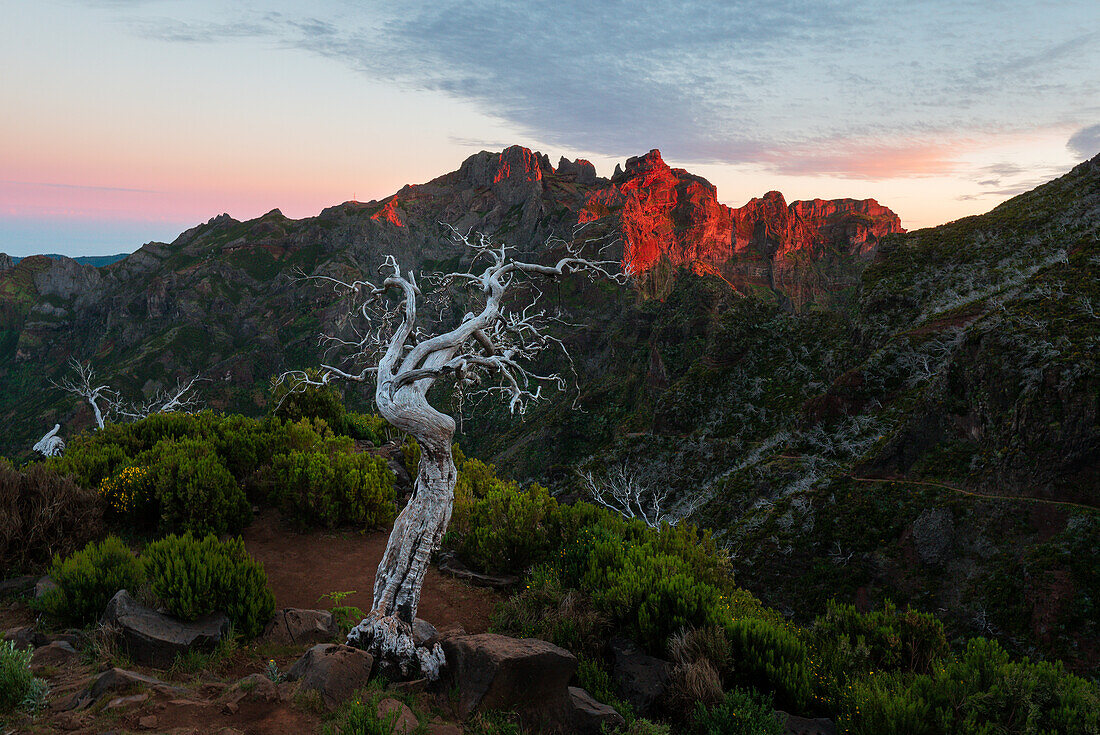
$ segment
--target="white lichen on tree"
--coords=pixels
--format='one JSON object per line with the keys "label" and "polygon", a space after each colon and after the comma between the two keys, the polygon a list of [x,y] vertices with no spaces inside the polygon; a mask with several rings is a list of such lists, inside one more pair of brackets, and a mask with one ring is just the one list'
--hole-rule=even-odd
{"label": "white lichen on tree", "polygon": [[[607,239],[550,239],[547,246],[565,248],[566,255],[550,266],[513,260],[508,249],[485,235],[463,235],[452,227],[449,236],[474,256],[469,270],[422,278],[442,300],[453,287],[473,288],[481,309],[466,314],[453,329],[434,335],[418,324],[418,299],[425,298],[413,272],[403,272],[394,256],[387,256],[378,270],[383,279],[378,285],[365,280],[343,281],[326,276],[306,276],[327,283],[353,300],[349,317],[356,330],[352,339],[325,335],[322,342],[343,353],[340,364],[323,364],[317,377],[298,370],[281,376],[295,391],[341,379],[375,383],[375,403],[380,414],[396,428],[415,437],[422,452],[412,497],[397,518],[376,575],[372,611],[349,633],[348,642],[366,649],[402,671],[435,679],[444,660],[438,643],[431,650],[417,645],[411,633],[431,553],[439,548],[450,519],[457,473],[451,453],[456,421],[428,404],[427,391],[442,378],[452,378],[463,395],[500,393],[508,398],[509,411],[520,414],[541,397],[544,382],[564,389],[568,381],[558,373],[539,375],[531,371],[532,360],[550,347],[565,348],[546,328],[558,318],[539,306],[538,282],[575,273],[624,283],[628,274],[619,271],[619,261],[589,259],[582,253],[606,249]],[[504,303],[505,293],[518,297]]]}

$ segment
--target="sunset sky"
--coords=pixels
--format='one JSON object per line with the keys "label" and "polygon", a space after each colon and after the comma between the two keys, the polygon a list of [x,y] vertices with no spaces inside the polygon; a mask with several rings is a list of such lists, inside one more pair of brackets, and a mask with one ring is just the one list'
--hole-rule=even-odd
{"label": "sunset sky", "polygon": [[873,197],[898,212],[909,229],[928,226],[986,210],[1100,152],[1100,1],[1071,2],[826,2],[640,2],[591,0],[556,2],[246,2],[147,0],[0,0],[0,253],[99,254],[132,251],[148,240],[172,240],[180,231],[223,212],[244,220],[277,207],[290,217],[304,217],[351,198],[366,202],[454,169],[470,154],[518,143],[551,155],[589,158],[605,177],[623,159],[659,147],[667,161],[712,180],[723,202],[736,206],[771,189],[799,198]]}

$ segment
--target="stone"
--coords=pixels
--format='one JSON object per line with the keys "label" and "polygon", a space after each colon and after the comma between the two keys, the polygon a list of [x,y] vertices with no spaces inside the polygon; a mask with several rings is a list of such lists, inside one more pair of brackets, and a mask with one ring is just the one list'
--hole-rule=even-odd
{"label": "stone", "polygon": [[40,599],[57,588],[56,583],[48,576],[44,576],[38,579],[34,587],[34,599]]}
{"label": "stone", "polygon": [[160,668],[170,667],[177,656],[191,650],[212,650],[228,631],[229,621],[224,614],[211,615],[192,622],[184,622],[146,607],[135,601],[126,590],[120,590],[109,602],[101,619],[103,623],[115,627],[118,631],[124,648],[135,662]]}
{"label": "stone", "polygon": [[478,573],[469,569],[451,552],[442,552],[439,556],[437,566],[440,571],[453,577],[464,581],[472,585],[497,589],[506,589],[518,584],[518,577],[511,575],[496,576]]}
{"label": "stone", "polygon": [[11,256],[10,256],[5,253],[0,253],[0,271],[3,271],[11,269],[14,267],[14,262]]}
{"label": "stone", "polygon": [[293,665],[285,677],[290,681],[299,681],[301,688],[318,691],[327,707],[333,709],[367,684],[374,662],[373,656],[365,651],[345,645],[332,643],[314,645]]}
{"label": "stone", "polygon": [[462,730],[458,725],[451,723],[435,722],[428,724],[427,729],[428,735],[464,735]]}
{"label": "stone", "polygon": [[36,673],[46,667],[61,667],[69,664],[76,660],[78,655],[76,650],[70,643],[63,641],[55,641],[35,649],[31,657],[30,668]]}
{"label": "stone", "polygon": [[377,715],[379,719],[384,721],[389,717],[394,716],[392,732],[396,735],[408,735],[416,731],[419,726],[419,722],[409,707],[399,700],[386,697],[379,702],[377,708]]}
{"label": "stone", "polygon": [[284,608],[276,612],[274,617],[268,624],[263,635],[264,639],[269,642],[284,644],[311,644],[332,642],[339,632],[333,613],[327,610]]}
{"label": "stone", "polygon": [[430,623],[420,618],[415,618],[412,625],[412,636],[417,645],[421,646],[430,647],[435,643],[439,636],[439,631]]}
{"label": "stone", "polygon": [[777,717],[784,723],[785,735],[837,735],[837,731],[832,721],[825,718],[810,719],[788,714],[781,711],[776,711]]}
{"label": "stone", "polygon": [[184,694],[186,690],[173,686],[168,685],[156,678],[117,668],[112,668],[96,676],[85,690],[76,694],[62,709],[66,710],[85,709],[110,692],[120,692],[140,688],[149,688],[161,692],[177,696]]}
{"label": "stone", "polygon": [[227,695],[229,701],[236,703],[246,698],[254,701],[276,702],[280,700],[277,684],[265,675],[254,673],[241,679],[231,687]]}
{"label": "stone", "polygon": [[610,732],[625,724],[625,720],[613,707],[598,702],[583,689],[576,687],[568,687],[569,703],[570,709],[566,720],[570,732],[585,735],[597,735],[603,732]]}
{"label": "stone", "polygon": [[458,697],[456,709],[460,717],[465,718],[480,710],[516,711],[538,719],[544,710],[559,708],[566,696],[566,689],[577,668],[577,659],[569,652],[548,642],[535,639],[517,639],[495,634],[442,636],[440,640],[447,661],[442,676],[444,689],[456,686]]}
{"label": "stone", "polygon": [[632,641],[622,636],[615,636],[608,642],[612,657],[612,680],[618,694],[635,708],[639,714],[644,714],[650,710],[666,690],[672,666],[669,662],[646,654]]}
{"label": "stone", "polygon": [[3,635],[3,641],[9,641],[13,642],[15,648],[19,650],[26,650],[31,649],[40,644],[40,635],[35,630],[33,626],[19,626],[5,631]]}
{"label": "stone", "polygon": [[9,597],[23,597],[28,595],[33,592],[37,579],[32,575],[25,575],[6,579],[0,581],[0,598]]}
{"label": "stone", "polygon": [[138,723],[140,728],[150,730],[155,729],[158,723],[158,719],[156,715],[149,715],[139,718]]}
{"label": "stone", "polygon": [[149,693],[142,693],[136,695],[117,697],[109,701],[105,707],[105,710],[111,710],[124,709],[137,704],[143,703],[149,699]]}

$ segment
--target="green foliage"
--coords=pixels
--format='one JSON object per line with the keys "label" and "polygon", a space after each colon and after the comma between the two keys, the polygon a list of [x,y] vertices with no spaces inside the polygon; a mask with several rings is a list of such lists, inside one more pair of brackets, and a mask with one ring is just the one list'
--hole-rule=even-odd
{"label": "green foliage", "polygon": [[[335,428],[343,428],[346,414],[346,410],[342,398],[336,388],[330,385],[322,386],[309,385],[293,379],[288,379],[272,384],[272,414],[276,417],[292,423],[305,419],[321,419],[329,426]],[[310,379],[317,380],[320,372],[307,370]]]}
{"label": "green foliage", "polygon": [[394,514],[394,477],[383,458],[365,454],[329,453],[322,451],[294,451],[287,454],[276,455],[273,460],[272,471],[278,490],[273,494],[285,516],[300,524],[320,525],[331,528],[344,523],[363,527],[379,526],[391,520]]}
{"label": "green foliage", "polygon": [[688,733],[692,735],[782,735],[785,729],[774,712],[770,698],[765,697],[754,691],[735,688],[727,693],[724,701],[716,706],[708,708],[701,703],[697,704]]}
{"label": "green foliage", "polygon": [[218,611],[225,611],[236,631],[250,638],[258,635],[274,613],[274,597],[269,587],[262,564],[252,559],[239,537],[222,542],[211,534],[200,540],[188,533],[181,536],[171,535],[146,547],[144,554],[152,591],[171,614],[188,621]]}
{"label": "green foliage", "polygon": [[931,673],[912,676],[901,674],[882,674],[861,679],[853,683],[841,725],[857,735],[945,735],[957,733],[988,735],[1010,732],[1031,735],[1081,735],[1095,733],[1100,725],[1100,694],[1094,684],[1065,672],[1060,663],[1013,661],[997,642],[978,638],[969,641],[961,655],[938,666]]}
{"label": "green foliage", "polygon": [[499,603],[494,610],[491,623],[491,631],[519,638],[538,638],[578,653],[584,652],[592,656],[597,655],[607,637],[609,626],[606,617],[596,611],[589,596],[585,592],[563,588],[557,568],[550,565],[538,565],[530,572],[523,590]]}
{"label": "green foliage", "polygon": [[222,462],[209,442],[189,438],[171,442],[163,441],[154,446],[149,467],[149,483],[155,494],[160,507],[160,526],[163,531],[221,534],[240,531],[250,518],[251,510],[245,493]]}
{"label": "green foliage", "polygon": [[397,732],[398,711],[392,711],[384,718],[378,718],[378,705],[384,696],[379,688],[369,688],[343,703],[337,711],[331,723],[326,723],[322,730],[325,735],[392,735]]}
{"label": "green foliage", "polygon": [[77,486],[73,481],[42,464],[31,465],[21,472],[16,470],[6,461],[0,464],[0,577],[20,571],[35,571],[48,564],[55,554],[66,555],[99,536],[103,531],[102,514],[94,493]]}
{"label": "green foliage", "polygon": [[758,619],[739,619],[726,622],[726,631],[730,642],[735,679],[745,685],[774,692],[781,704],[800,710],[807,706],[812,692],[808,651],[797,632],[786,627]]}
{"label": "green foliage", "polygon": [[81,625],[97,620],[103,612],[109,600],[120,590],[125,589],[134,593],[145,581],[145,570],[143,565],[125,543],[115,536],[109,536],[101,541],[90,543],[64,560],[56,555],[48,574],[58,586],[37,602],[40,610],[59,623]]}
{"label": "green foliage", "polygon": [[34,677],[29,668],[32,651],[16,649],[13,641],[2,641],[0,645],[0,715],[6,714],[18,708],[26,710],[35,710],[44,702],[47,689],[46,683],[42,680]]}
{"label": "green foliage", "polygon": [[356,606],[340,604],[345,598],[356,593],[353,589],[352,591],[335,591],[323,594],[318,600],[319,604],[327,597],[334,605],[329,609],[333,614],[337,626],[342,636],[346,636],[350,629],[359,623],[365,616],[364,612]]}

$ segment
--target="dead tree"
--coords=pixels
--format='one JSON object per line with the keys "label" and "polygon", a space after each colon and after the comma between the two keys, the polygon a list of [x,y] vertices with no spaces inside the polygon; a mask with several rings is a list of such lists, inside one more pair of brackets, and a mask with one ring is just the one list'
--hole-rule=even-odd
{"label": "dead tree", "polygon": [[82,363],[74,359],[69,360],[70,367],[78,373],[76,379],[66,378],[54,386],[80,397],[90,405],[93,411],[97,428],[101,429],[113,413],[126,420],[139,420],[158,413],[183,412],[189,413],[200,407],[201,401],[192,393],[196,384],[206,379],[197,376],[178,381],[175,389],[159,391],[152,399],[144,402],[129,402],[122,400],[119,392],[108,385],[96,385],[95,373],[90,362]]}
{"label": "dead tree", "polygon": [[80,397],[90,405],[93,411],[97,428],[102,429],[113,407],[118,403],[119,397],[117,392],[111,389],[109,385],[96,385],[95,374],[90,363],[82,363],[71,357],[69,363],[71,368],[75,370],[77,374],[76,380],[67,378],[58,383],[53,383],[56,387]]}
{"label": "dead tree", "polygon": [[463,235],[452,227],[449,236],[474,256],[469,270],[422,278],[442,301],[456,287],[471,287],[481,308],[466,314],[453,329],[435,335],[418,324],[418,308],[425,297],[412,271],[404,273],[394,256],[386,256],[378,271],[383,279],[377,284],[364,280],[346,282],[325,276],[306,276],[329,284],[352,301],[348,320],[357,330],[351,339],[323,335],[322,341],[342,354],[341,360],[321,365],[319,377],[296,371],[279,376],[297,390],[341,380],[374,382],[377,410],[391,425],[417,439],[422,455],[412,497],[398,516],[376,574],[372,610],[348,635],[349,643],[365,648],[407,675],[417,669],[422,676],[435,678],[443,661],[442,649],[418,647],[411,633],[431,553],[438,549],[450,519],[457,473],[451,453],[456,421],[428,404],[427,392],[439,379],[452,379],[463,394],[503,394],[512,413],[523,413],[529,404],[541,398],[543,383],[565,388],[567,381],[561,374],[538,375],[531,370],[532,361],[551,346],[565,350],[562,342],[546,331],[557,318],[540,305],[539,281],[558,279],[573,273],[625,283],[618,261],[589,259],[584,252],[600,254],[610,243],[604,238],[547,241],[548,245],[564,247],[567,254],[551,266],[513,260],[509,248],[496,244],[487,235]]}
{"label": "dead tree", "polygon": [[46,457],[50,457],[61,456],[65,446],[64,440],[58,435],[60,428],[60,424],[55,424],[52,430],[46,434],[32,447],[33,451],[38,452]]}
{"label": "dead tree", "polygon": [[600,505],[628,519],[639,519],[651,528],[660,528],[663,522],[676,522],[669,514],[668,500],[669,488],[657,490],[641,480],[635,471],[628,469],[626,465],[618,465],[602,478],[597,478],[591,470],[580,472],[580,479],[590,498]]}

